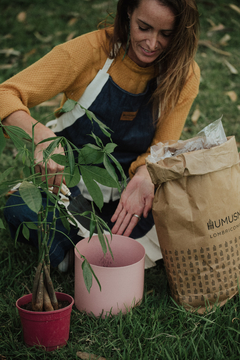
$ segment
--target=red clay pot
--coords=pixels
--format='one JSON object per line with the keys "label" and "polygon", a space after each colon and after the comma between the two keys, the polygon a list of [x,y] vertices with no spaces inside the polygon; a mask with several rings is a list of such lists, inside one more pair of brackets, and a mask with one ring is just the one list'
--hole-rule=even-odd
{"label": "red clay pot", "polygon": [[32,294],[26,295],[17,300],[16,304],[21,320],[23,331],[24,341],[28,347],[37,346],[43,347],[47,351],[51,351],[65,346],[67,342],[69,337],[70,323],[70,318],[73,304],[74,300],[70,295],[56,292],[57,299],[61,301],[68,301],[69,305],[66,307],[58,310],[47,312],[37,312],[26,310],[20,307],[32,301]]}

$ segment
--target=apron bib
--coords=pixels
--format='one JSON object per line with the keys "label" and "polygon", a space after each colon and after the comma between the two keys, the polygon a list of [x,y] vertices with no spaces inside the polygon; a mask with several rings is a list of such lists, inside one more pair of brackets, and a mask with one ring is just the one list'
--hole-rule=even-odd
{"label": "apron bib", "polygon": [[[152,115],[152,107],[150,101],[151,96],[156,86],[154,81],[150,81],[145,92],[138,94],[132,94],[122,89],[115,83],[107,72],[113,61],[112,59],[107,59],[106,63],[86,89],[84,93],[77,103],[94,113],[98,119],[108,126],[112,131],[112,141],[118,145],[115,149],[113,155],[121,164],[126,175],[128,176],[128,170],[132,162],[141,154],[146,152],[152,141],[155,131],[155,127]],[[81,148],[87,143],[95,143],[94,139],[88,135],[92,132],[101,139],[104,145],[109,142],[109,138],[103,134],[99,127],[95,122],[93,125],[79,105],[76,105],[73,110],[60,116],[57,121],[57,125],[54,131],[57,136],[64,136],[79,148]]]}

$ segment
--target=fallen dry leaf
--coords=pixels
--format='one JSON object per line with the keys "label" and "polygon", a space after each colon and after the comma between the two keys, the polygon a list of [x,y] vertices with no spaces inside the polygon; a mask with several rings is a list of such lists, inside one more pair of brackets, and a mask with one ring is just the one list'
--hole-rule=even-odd
{"label": "fallen dry leaf", "polygon": [[230,96],[228,97],[232,100],[231,101],[235,102],[237,99],[237,95],[234,91],[230,91],[225,93],[227,94],[225,95]]}
{"label": "fallen dry leaf", "polygon": [[227,46],[228,44],[228,42],[231,38],[232,37],[228,34],[226,34],[220,39],[219,44],[222,46]]}
{"label": "fallen dry leaf", "polygon": [[207,20],[210,24],[212,27],[216,26],[214,22],[210,19],[207,19]]}
{"label": "fallen dry leaf", "polygon": [[66,41],[72,40],[75,36],[77,32],[78,31],[74,31],[72,32],[67,36]]}
{"label": "fallen dry leaf", "polygon": [[105,2],[98,4],[96,4],[92,5],[92,8],[95,9],[101,9],[107,7],[109,5],[109,1],[105,1]]}
{"label": "fallen dry leaf", "polygon": [[38,32],[34,32],[35,37],[42,42],[46,43],[52,41],[53,37],[52,35],[46,36],[48,37],[44,37]]}
{"label": "fallen dry leaf", "polygon": [[210,42],[212,41],[206,40],[199,40],[199,45],[205,46],[218,53],[226,56],[231,56],[231,53],[224,51],[220,49],[219,49]]}
{"label": "fallen dry leaf", "polygon": [[0,70],[5,70],[10,69],[18,65],[15,63],[13,64],[8,64],[0,65]]}
{"label": "fallen dry leaf", "polygon": [[20,54],[20,51],[15,50],[12,48],[7,48],[9,49],[4,49],[0,50],[0,54],[5,54],[7,56],[13,55],[17,56],[20,56],[21,52]]}
{"label": "fallen dry leaf", "polygon": [[226,65],[229,69],[232,74],[238,74],[238,72],[236,68],[232,65],[225,59],[223,60]]}
{"label": "fallen dry leaf", "polygon": [[17,20],[20,22],[24,22],[25,21],[27,16],[26,12],[23,11],[21,12],[17,15]]}
{"label": "fallen dry leaf", "polygon": [[223,24],[215,25],[214,23],[214,27],[213,25],[209,30],[209,32],[221,31],[225,29],[225,26]]}
{"label": "fallen dry leaf", "polygon": [[198,120],[201,115],[201,113],[198,107],[197,106],[193,113],[191,117],[191,120],[196,127],[196,125]]}
{"label": "fallen dry leaf", "polygon": [[26,62],[31,55],[35,54],[37,50],[35,48],[31,50],[27,53],[25,55],[24,53],[23,62]]}
{"label": "fallen dry leaf", "polygon": [[82,352],[78,351],[76,355],[81,359],[84,360],[96,360],[94,359],[101,360],[106,360],[106,358],[97,356],[98,355],[91,354],[86,352]]}
{"label": "fallen dry leaf", "polygon": [[234,10],[240,14],[240,8],[237,6],[233,4],[228,5]]}
{"label": "fallen dry leaf", "polygon": [[78,19],[75,17],[74,17],[70,19],[68,23],[68,26],[72,26],[76,23]]}

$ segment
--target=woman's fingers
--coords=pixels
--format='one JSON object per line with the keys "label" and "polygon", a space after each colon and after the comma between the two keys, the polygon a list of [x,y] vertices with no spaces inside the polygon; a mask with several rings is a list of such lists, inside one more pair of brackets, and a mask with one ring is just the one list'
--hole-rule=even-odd
{"label": "woman's fingers", "polygon": [[[41,173],[42,177],[42,181],[45,182],[47,181],[49,187],[53,187],[53,191],[56,195],[62,182],[62,179],[64,170],[64,166],[60,165],[55,162],[50,158],[46,165],[43,162],[43,151],[48,147],[49,143],[38,144],[35,150],[35,171]],[[61,147],[59,147],[54,150],[55,155],[56,154],[64,154],[64,149]],[[47,169],[47,174],[46,172]]]}

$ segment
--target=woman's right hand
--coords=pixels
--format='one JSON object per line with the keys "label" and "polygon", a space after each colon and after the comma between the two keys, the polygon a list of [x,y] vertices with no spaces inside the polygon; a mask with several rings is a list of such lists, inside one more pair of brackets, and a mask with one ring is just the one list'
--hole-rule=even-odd
{"label": "woman's right hand", "polygon": [[[35,171],[36,173],[40,173],[42,176],[42,180],[43,182],[48,181],[49,188],[53,186],[53,191],[56,195],[58,192],[58,190],[61,185],[64,170],[64,166],[58,164],[54,161],[51,158],[46,165],[43,162],[43,151],[50,145],[51,141],[48,142],[45,142],[37,145],[35,149],[34,158],[35,156]],[[59,154],[64,155],[64,150],[63,148],[60,144],[53,152],[53,154]]]}

